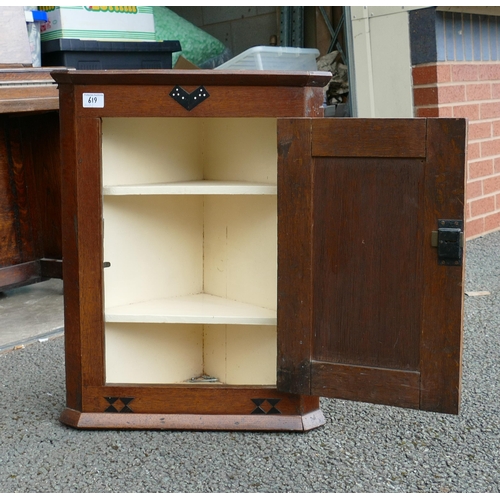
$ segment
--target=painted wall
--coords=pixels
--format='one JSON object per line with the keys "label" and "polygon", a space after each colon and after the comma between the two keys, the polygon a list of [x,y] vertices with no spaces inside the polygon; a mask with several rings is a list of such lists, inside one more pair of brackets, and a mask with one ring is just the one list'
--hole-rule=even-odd
{"label": "painted wall", "polygon": [[351,11],[353,66],[351,73],[351,78],[354,89],[354,115],[360,117],[413,117],[411,70],[410,62],[410,48],[408,12],[417,7],[398,7],[352,6]]}

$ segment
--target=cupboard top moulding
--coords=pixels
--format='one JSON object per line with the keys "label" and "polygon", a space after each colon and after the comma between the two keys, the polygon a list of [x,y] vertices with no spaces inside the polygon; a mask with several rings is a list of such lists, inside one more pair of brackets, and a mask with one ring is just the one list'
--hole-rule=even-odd
{"label": "cupboard top moulding", "polygon": [[[75,103],[82,103],[83,94],[104,93],[103,88],[110,88],[109,95],[104,95],[104,108],[78,107],[88,117],[123,116],[146,117],[165,116],[242,116],[279,117],[302,116],[318,117],[323,116],[323,87],[327,85],[331,77],[330,72],[230,72],[203,70],[163,70],[146,70],[138,72],[115,71],[80,71],[68,69],[52,71],[52,76],[59,85],[61,99],[73,97],[73,91],[81,94],[81,98],[75,95]],[[197,94],[201,91],[205,93],[201,100]],[[180,94],[178,98],[179,102],[175,100],[174,92]],[[203,102],[202,106],[195,105],[199,102]],[[181,103],[188,103],[185,108]],[[181,87],[175,92],[177,86]]]}

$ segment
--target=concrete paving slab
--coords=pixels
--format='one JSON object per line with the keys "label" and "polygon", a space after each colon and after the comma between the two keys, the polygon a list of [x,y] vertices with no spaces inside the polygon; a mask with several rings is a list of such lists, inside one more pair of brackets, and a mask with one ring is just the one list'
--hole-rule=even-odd
{"label": "concrete paving slab", "polygon": [[63,333],[64,320],[63,315],[63,281],[54,279],[39,283],[14,289],[4,292],[0,292],[0,351],[33,341],[41,337],[48,337]]}

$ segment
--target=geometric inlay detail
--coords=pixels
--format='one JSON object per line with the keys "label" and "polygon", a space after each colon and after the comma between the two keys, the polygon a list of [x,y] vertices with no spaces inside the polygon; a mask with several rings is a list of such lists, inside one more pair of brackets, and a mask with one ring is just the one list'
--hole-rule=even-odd
{"label": "geometric inlay detail", "polygon": [[257,398],[259,399],[251,399],[255,405],[255,409],[250,413],[253,414],[269,415],[276,414],[281,414],[281,411],[275,406],[282,400],[278,399],[263,399]]}
{"label": "geometric inlay detail", "polygon": [[112,413],[133,413],[133,411],[129,405],[136,398],[128,397],[103,397],[108,402],[109,406],[103,412]]}
{"label": "geometric inlay detail", "polygon": [[210,96],[209,94],[203,86],[198,87],[197,89],[190,93],[181,87],[179,86],[175,86],[169,95],[177,102],[185,108],[186,110],[190,111]]}

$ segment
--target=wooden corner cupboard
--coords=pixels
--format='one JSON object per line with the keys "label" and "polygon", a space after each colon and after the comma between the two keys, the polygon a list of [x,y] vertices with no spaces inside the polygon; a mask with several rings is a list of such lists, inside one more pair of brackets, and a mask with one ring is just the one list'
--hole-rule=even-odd
{"label": "wooden corner cupboard", "polygon": [[63,179],[63,246],[67,404],[60,420],[74,428],[275,430],[304,431],[324,424],[318,397],[341,398],[441,412],[459,412],[463,291],[463,241],[466,122],[461,119],[340,119],[323,117],[323,88],[330,79],[329,73],[186,71],[93,71],[57,70],[51,74],[59,85]]}

